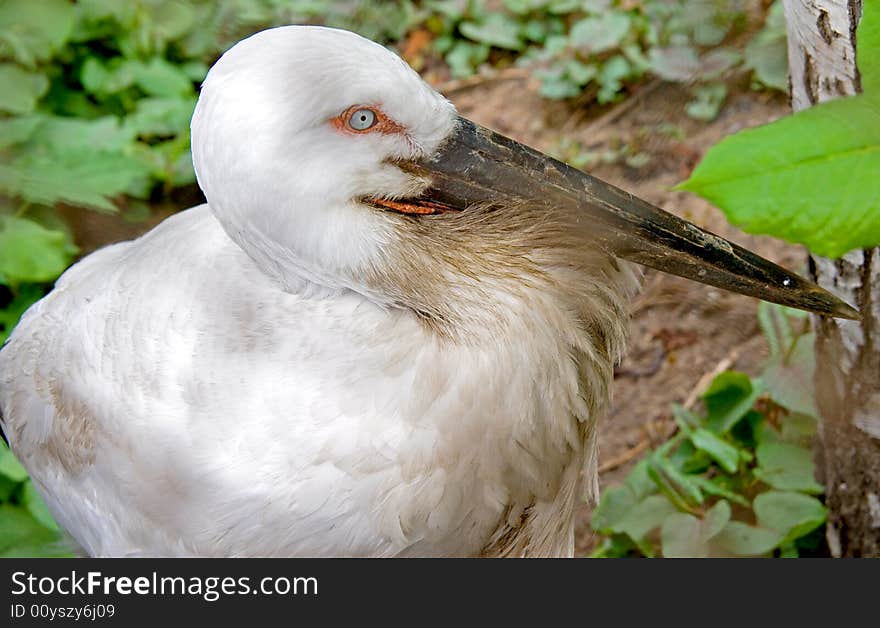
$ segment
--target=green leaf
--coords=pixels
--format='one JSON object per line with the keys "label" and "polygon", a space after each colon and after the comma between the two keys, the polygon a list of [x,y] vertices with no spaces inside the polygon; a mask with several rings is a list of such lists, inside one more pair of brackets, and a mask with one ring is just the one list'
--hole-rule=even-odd
{"label": "green leaf", "polygon": [[0,5],[0,57],[13,57],[22,65],[33,66],[35,62],[48,60],[66,42],[72,31],[75,17],[73,4],[65,0],[4,0]]}
{"label": "green leaf", "polygon": [[857,45],[856,55],[858,68],[860,73],[862,90],[876,98],[880,95],[880,7],[876,0],[865,0],[863,4],[863,14],[857,29],[856,37]]}
{"label": "green leaf", "polygon": [[650,532],[660,526],[668,515],[677,512],[675,508],[666,497],[659,495],[651,495],[634,505],[614,526],[613,531],[626,534],[635,541],[640,541]]}
{"label": "green leaf", "polygon": [[591,519],[591,525],[594,530],[607,534],[613,533],[619,523],[638,501],[627,486],[615,486],[603,491],[601,500],[593,512]]}
{"label": "green leaf", "polygon": [[582,88],[577,82],[566,78],[552,78],[546,77],[542,79],[540,90],[540,94],[546,98],[557,100],[561,100],[578,96],[581,92]]}
{"label": "green leaf", "polygon": [[815,415],[809,415],[796,413],[792,413],[781,418],[782,424],[782,432],[781,436],[784,441],[795,445],[808,446],[816,433],[818,421]]}
{"label": "green leaf", "polygon": [[757,556],[764,555],[770,552],[783,540],[783,536],[774,530],[751,526],[739,521],[730,521],[724,528],[713,540],[722,549],[732,554],[742,556]]}
{"label": "green leaf", "polygon": [[139,100],[135,111],[125,118],[124,128],[140,137],[179,135],[188,131],[190,122],[196,102],[195,97],[189,98],[144,98]]}
{"label": "green leaf", "polygon": [[69,235],[64,231],[48,229],[28,219],[9,216],[0,216],[0,275],[12,283],[53,281],[68,266],[77,250],[70,240]]}
{"label": "green leaf", "polygon": [[594,17],[588,17],[577,22],[572,26],[569,36],[572,45],[590,54],[598,54],[618,47],[630,30],[631,18],[627,13],[609,11]]}
{"label": "green leaf", "polygon": [[482,20],[477,22],[467,21],[460,24],[459,29],[462,35],[474,41],[495,47],[512,50],[521,50],[524,46],[520,33],[519,23],[502,13],[490,13]]}
{"label": "green leaf", "polygon": [[720,481],[724,479],[724,475],[710,479],[697,475],[692,477],[692,480],[706,493],[720,497],[743,506],[749,507],[750,503],[746,498],[722,485]]}
{"label": "green leaf", "polygon": [[628,60],[623,55],[615,55],[603,63],[597,78],[601,86],[597,99],[600,105],[612,101],[622,87],[622,81],[631,76],[632,68]]}
{"label": "green leaf", "polygon": [[[767,342],[769,351],[771,356],[775,356],[783,351],[783,342],[780,338],[780,331],[777,327],[777,314],[773,304],[763,301],[759,301],[757,311],[758,322]],[[789,322],[783,317],[780,322],[786,326]],[[785,346],[785,351],[789,347]]]}
{"label": "green leaf", "polygon": [[762,384],[758,381],[754,381],[746,374],[734,371],[726,371],[717,376],[702,395],[708,411],[706,423],[709,428],[719,434],[727,433],[750,411],[755,402],[762,393]]}
{"label": "green leaf", "polygon": [[774,530],[784,537],[783,543],[787,543],[807,534],[825,522],[826,518],[826,510],[822,503],[814,497],[794,492],[768,491],[757,496],[754,501],[753,506],[759,523],[762,527]]}
{"label": "green leaf", "polygon": [[604,539],[599,546],[589,557],[592,558],[623,558],[631,555],[636,548],[632,541],[625,535],[612,535]]}
{"label": "green leaf", "polygon": [[192,81],[188,76],[176,66],[160,57],[154,57],[149,62],[138,64],[134,70],[135,83],[149,95],[159,97],[191,96],[194,92]]}
{"label": "green leaf", "polygon": [[596,77],[598,71],[595,65],[584,63],[576,59],[572,59],[565,64],[565,74],[575,83],[581,86],[585,85],[594,78]]}
{"label": "green leaf", "polygon": [[708,545],[703,542],[700,533],[700,520],[692,515],[673,511],[663,522],[661,530],[661,546],[664,558],[696,558],[708,556]]}
{"label": "green leaf", "polygon": [[758,83],[784,92],[788,92],[788,71],[787,42],[782,0],[775,0],[768,13],[764,28],[748,43],[745,49],[745,66],[753,71],[755,79]]}
{"label": "green leaf", "polygon": [[683,511],[688,512],[692,510],[692,505],[701,505],[704,501],[704,497],[700,488],[692,479],[694,477],[681,472],[673,463],[662,455],[659,450],[648,458],[649,464],[648,472],[661,492],[669,498],[676,507]]}
{"label": "green leaf", "polygon": [[724,103],[727,95],[727,87],[723,84],[714,84],[695,87],[692,92],[696,98],[686,105],[685,110],[688,116],[695,119],[705,121],[710,121],[715,119]]}
{"label": "green leaf", "polygon": [[29,512],[40,524],[49,529],[55,531],[61,530],[51,514],[42,498],[34,487],[32,482],[27,482],[22,492],[21,501]]}
{"label": "green leaf", "polygon": [[28,478],[27,472],[20,464],[6,445],[0,442],[0,474],[10,480],[17,483],[22,482]]}
{"label": "green leaf", "polygon": [[735,473],[739,465],[740,455],[739,450],[722,439],[713,432],[702,428],[693,431],[689,436],[690,440],[696,448],[703,451],[713,458],[727,473]]}
{"label": "green leaf", "polygon": [[474,70],[487,60],[490,50],[489,46],[482,44],[477,44],[466,41],[456,41],[444,58],[446,62],[450,67],[453,76],[459,78],[470,76],[474,73]]}
{"label": "green leaf", "polygon": [[121,92],[134,84],[136,71],[141,64],[139,62],[117,57],[111,58],[106,64],[96,57],[88,57],[81,68],[80,73],[80,81],[88,92],[100,97]]}
{"label": "green leaf", "polygon": [[653,72],[665,80],[682,82],[690,80],[700,73],[700,62],[695,50],[688,46],[672,46],[668,47],[653,47],[649,53],[649,62]]}
{"label": "green leaf", "polygon": [[875,174],[880,171],[880,98],[871,99],[866,94],[820,104],[764,126],[744,131],[728,137],[709,150],[690,178],[680,186],[704,197],[722,209],[730,221],[751,233],[764,233],[806,245],[821,256],[838,257],[850,249],[880,245],[880,198],[875,187]]}
{"label": "green leaf", "polygon": [[28,116],[19,116],[10,118],[0,119],[0,149],[2,149],[17,145],[27,141],[33,134],[42,121],[42,117],[38,115],[32,115]]}
{"label": "green leaf", "polygon": [[799,336],[787,353],[779,353],[772,356],[765,365],[762,378],[766,386],[766,391],[772,400],[793,412],[814,416],[818,416],[818,410],[815,399],[814,371],[815,373],[814,333]]}
{"label": "green leaf", "polygon": [[71,151],[79,151],[80,156],[83,150],[89,152],[108,151],[123,151],[134,139],[134,133],[122,126],[117,116],[107,116],[90,120],[57,116],[41,116],[39,125],[30,137],[30,144],[42,147],[49,154],[61,155]]}
{"label": "green leaf", "polygon": [[43,526],[24,509],[8,504],[0,504],[0,557],[45,557],[62,556],[68,554],[61,545],[57,533]]}
{"label": "green leaf", "polygon": [[25,114],[33,111],[39,98],[48,90],[49,80],[42,74],[25,70],[17,65],[10,63],[1,63],[0,68],[0,111],[16,114]]}
{"label": "green leaf", "polygon": [[817,494],[823,492],[823,487],[816,482],[811,450],[784,442],[762,442],[756,449],[758,467],[753,471],[756,477],[777,489],[799,491]]}
{"label": "green leaf", "polygon": [[150,174],[149,167],[133,157],[118,153],[81,150],[65,152],[59,155],[25,154],[6,165],[0,163],[0,189],[31,202],[50,205],[61,201],[114,213],[116,208],[109,198],[125,192],[135,179]]}
{"label": "green leaf", "polygon": [[722,500],[717,503],[700,519],[692,515],[678,512],[669,515],[663,522],[661,530],[661,543],[663,556],[669,558],[691,558],[706,557],[710,555],[710,548],[709,541],[721,532],[730,520],[731,512],[730,506],[726,501]]}
{"label": "green leaf", "polygon": [[634,507],[648,496],[656,491],[656,486],[649,476],[647,470],[648,464],[646,460],[642,460],[632,469],[624,481],[623,485],[609,488],[603,492],[602,497],[592,515],[591,524],[594,530],[609,534],[617,530],[620,523]]}

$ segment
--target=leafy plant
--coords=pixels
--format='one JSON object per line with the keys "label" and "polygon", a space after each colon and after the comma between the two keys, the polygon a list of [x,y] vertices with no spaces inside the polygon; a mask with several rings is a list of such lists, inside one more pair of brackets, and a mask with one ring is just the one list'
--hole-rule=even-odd
{"label": "leafy plant", "polygon": [[721,208],[731,222],[752,233],[768,234],[805,245],[820,255],[838,257],[852,249],[880,245],[880,198],[876,191],[875,175],[880,171],[880,0],[865,0],[862,19],[857,30],[857,61],[863,89],[862,94],[820,104],[770,124],[729,136],[711,149],[681,188],[695,192]]}
{"label": "leafy plant", "polygon": [[787,68],[784,23],[780,22],[781,2],[772,9],[764,29],[755,39],[746,62],[734,49],[723,45],[726,38],[744,24],[746,0],[709,0],[697,3],[680,0],[652,0],[636,3],[613,0],[505,0],[502,12],[484,0],[448,0],[426,4],[436,13],[426,22],[437,37],[434,48],[443,55],[455,76],[469,76],[495,53],[496,60],[518,58],[519,63],[536,68],[543,96],[554,99],[574,98],[593,87],[599,104],[617,99],[627,83],[637,80],[649,72],[670,81],[699,84],[689,114],[700,119],[713,119],[727,94],[719,79],[735,69],[754,70],[757,84],[786,89]]}
{"label": "leafy plant", "polygon": [[806,332],[804,314],[762,302],[758,315],[771,352],[760,377],[754,378],[730,370],[717,376],[703,395],[704,413],[697,414],[677,405],[672,410],[679,432],[635,466],[622,485],[606,490],[591,522],[603,540],[594,555],[600,557],[640,556],[693,557],[718,556],[796,556],[819,551],[826,511],[818,497],[823,489],[815,480],[810,443],[818,421],[809,388],[815,366],[811,349],[813,334]]}
{"label": "leafy plant", "polygon": [[70,555],[69,549],[64,544],[60,530],[23,469],[6,446],[0,440],[0,558],[15,557],[58,557]]}

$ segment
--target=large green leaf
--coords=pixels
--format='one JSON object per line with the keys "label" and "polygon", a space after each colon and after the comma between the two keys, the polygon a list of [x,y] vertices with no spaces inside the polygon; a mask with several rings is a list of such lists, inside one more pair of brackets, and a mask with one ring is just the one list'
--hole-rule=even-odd
{"label": "large green leaf", "polygon": [[20,464],[6,445],[0,442],[0,474],[10,480],[17,483],[22,482],[28,478],[27,472]]}
{"label": "large green leaf", "polygon": [[820,255],[836,257],[852,249],[880,244],[880,199],[876,186],[876,173],[880,171],[880,101],[864,95],[818,105],[768,125],[741,132],[725,139],[710,150],[689,179],[681,187],[699,194],[720,207],[731,221],[750,233],[765,233],[806,245]]}
{"label": "large green leaf", "polygon": [[477,21],[468,21],[460,24],[459,29],[464,36],[474,41],[495,47],[513,50],[521,50],[523,46],[519,23],[502,13],[489,13],[484,19]]}
{"label": "large green leaf", "polygon": [[42,525],[47,528],[55,531],[60,530],[58,526],[41,496],[37,492],[33,485],[30,481],[25,484],[21,497],[21,502],[32,516]]}
{"label": "large green leaf", "polygon": [[858,56],[864,94],[820,104],[770,124],[738,133],[725,139],[710,150],[688,180],[680,186],[703,196],[721,208],[730,221],[749,232],[770,234],[790,241],[804,244],[818,254],[836,258],[852,249],[880,245],[880,197],[876,184],[876,173],[880,171],[880,60],[880,0],[865,2],[864,14],[858,29]]}
{"label": "large green leaf", "polygon": [[755,402],[762,392],[762,385],[758,380],[753,381],[748,375],[734,371],[725,371],[717,376],[702,395],[708,411],[706,423],[709,428],[719,434],[724,434],[734,427],[750,410]]}
{"label": "large green leaf", "polygon": [[157,135],[164,136],[177,135],[187,132],[196,102],[195,96],[185,98],[170,97],[144,98],[139,101],[136,110],[125,119],[124,126],[138,136],[145,137]]}
{"label": "large green leaf", "polygon": [[58,533],[42,526],[27,510],[8,504],[0,504],[0,557],[46,557],[63,556],[69,554],[61,544]]}
{"label": "large green leaf", "polygon": [[42,121],[42,116],[36,115],[30,115],[26,116],[18,116],[4,119],[0,119],[0,149],[2,149],[17,145],[27,141],[34,133]]}
{"label": "large green leaf", "polygon": [[2,63],[0,67],[0,111],[16,114],[25,114],[33,111],[39,98],[46,92],[49,86],[49,80],[42,74],[28,71],[12,63]]}
{"label": "large green leaf", "polygon": [[693,558],[706,557],[710,555],[710,547],[709,542],[724,529],[730,519],[731,509],[727,501],[721,500],[707,512],[702,519],[684,513],[676,512],[666,517],[661,528],[661,541],[663,556],[667,558]]}
{"label": "large green leaf", "polygon": [[783,535],[774,530],[760,527],[751,526],[739,521],[729,521],[725,527],[713,540],[721,548],[731,554],[742,556],[760,556],[768,553],[778,546],[783,539]]}
{"label": "large green leaf", "polygon": [[0,4],[0,57],[12,56],[20,63],[31,66],[37,61],[45,61],[66,42],[71,33],[74,23],[74,5],[66,0],[3,0]]}
{"label": "large green leaf", "polygon": [[758,446],[756,451],[758,466],[754,471],[756,477],[777,489],[821,493],[824,488],[815,481],[815,476],[812,452],[808,449],[784,442],[762,442]]}
{"label": "large green leaf", "polygon": [[569,35],[571,44],[589,53],[596,54],[607,51],[618,46],[627,35],[630,29],[631,19],[628,14],[614,11],[609,11],[594,17],[588,17],[577,22],[572,27]]}
{"label": "large green leaf", "polygon": [[149,166],[134,158],[121,153],[72,150],[59,155],[25,154],[8,164],[0,164],[0,190],[34,203],[51,204],[61,201],[109,212],[116,212],[116,207],[108,198],[124,193],[138,177],[148,176],[150,172]]}
{"label": "large green leaf", "polygon": [[194,93],[193,83],[183,71],[173,64],[160,57],[154,57],[148,62],[138,64],[134,69],[135,80],[138,86],[151,96],[164,97],[186,96]]}
{"label": "large green leaf", "polygon": [[768,12],[764,27],[758,34],[754,36],[745,48],[745,66],[753,70],[755,79],[761,84],[784,92],[788,92],[788,73],[787,42],[782,0],[776,0]]}
{"label": "large green leaf", "polygon": [[757,496],[754,501],[754,509],[759,523],[762,527],[774,530],[785,537],[783,543],[793,540],[807,534],[825,522],[826,516],[826,510],[822,503],[814,497],[794,492],[768,491]]}
{"label": "large green leaf", "polygon": [[863,16],[858,26],[857,35],[857,64],[860,74],[862,87],[865,93],[871,94],[875,97],[880,97],[880,0],[863,0]]}
{"label": "large green leaf", "polygon": [[667,498],[661,495],[652,495],[647,497],[633,507],[616,524],[613,531],[629,535],[635,541],[641,540],[650,532],[661,525],[665,518],[677,511]]}
{"label": "large green leaf", "polygon": [[740,458],[739,450],[725,441],[713,432],[704,428],[700,428],[693,431],[689,436],[690,440],[696,448],[703,451],[713,458],[723,469],[729,473],[735,473],[738,467]]}
{"label": "large green leaf", "polygon": [[793,412],[814,416],[819,416],[815,400],[815,393],[813,377],[815,371],[814,334],[810,333],[800,336],[788,352],[773,354],[764,367],[762,378],[766,386],[766,390],[773,401]]}
{"label": "large green leaf", "polygon": [[0,275],[6,281],[14,284],[22,282],[44,282],[54,280],[70,263],[77,250],[70,240],[69,235],[64,231],[48,229],[37,223],[27,219],[10,216],[0,216]]}
{"label": "large green leaf", "polygon": [[118,118],[112,115],[89,120],[76,118],[43,115],[38,117],[40,123],[30,137],[30,145],[40,147],[46,151],[59,155],[72,151],[121,151],[133,141],[135,132],[121,125]]}

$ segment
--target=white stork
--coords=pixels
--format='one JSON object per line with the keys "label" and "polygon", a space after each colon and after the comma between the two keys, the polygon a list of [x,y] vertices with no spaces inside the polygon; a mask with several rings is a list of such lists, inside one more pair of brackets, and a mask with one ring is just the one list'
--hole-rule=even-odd
{"label": "white stork", "polygon": [[573,512],[597,490],[597,422],[609,405],[613,365],[623,351],[630,299],[637,286],[638,268],[619,257],[754,296],[833,315],[853,316],[855,312],[826,292],[775,265],[579,171],[469,122],[391,51],[347,31],[293,25],[260,32],[228,50],[207,75],[192,122],[193,159],[208,203],[177,214],[137,240],[111,245],[84,258],[64,274],[53,291],[27,312],[0,354],[0,409],[3,431],[59,523],[90,556],[570,556],[573,552]]}

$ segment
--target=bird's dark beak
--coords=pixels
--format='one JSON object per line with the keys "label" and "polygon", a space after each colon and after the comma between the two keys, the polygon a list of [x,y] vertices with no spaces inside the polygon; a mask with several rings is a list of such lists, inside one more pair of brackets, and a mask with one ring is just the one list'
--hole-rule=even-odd
{"label": "bird's dark beak", "polygon": [[412,214],[427,214],[465,209],[476,204],[492,203],[501,206],[525,202],[573,208],[578,224],[583,224],[598,246],[617,256],[656,269],[724,289],[792,307],[836,317],[858,319],[858,311],[815,284],[737,245],[704,230],[615,187],[526,146],[479,126],[460,117],[455,131],[432,159],[407,165],[432,181],[431,188],[418,199],[381,202],[385,208]]}

